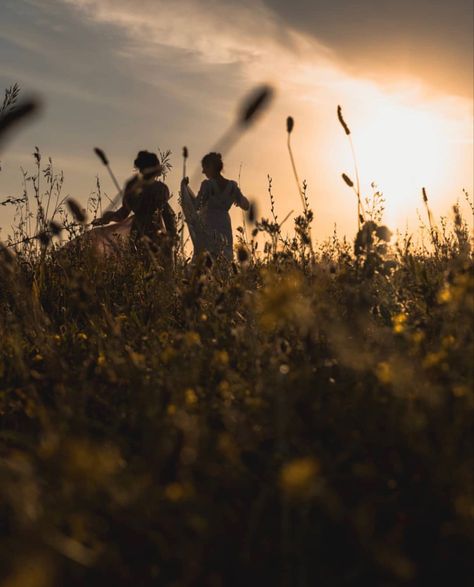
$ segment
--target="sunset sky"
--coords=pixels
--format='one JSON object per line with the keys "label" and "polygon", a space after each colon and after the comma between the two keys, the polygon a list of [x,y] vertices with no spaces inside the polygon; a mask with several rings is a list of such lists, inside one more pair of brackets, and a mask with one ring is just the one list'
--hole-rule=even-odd
{"label": "sunset sky", "polygon": [[[172,149],[174,168],[168,179],[175,209],[181,170],[182,145],[189,147],[191,173],[234,118],[240,99],[259,82],[273,83],[277,94],[271,108],[225,157],[225,175],[236,179],[241,166],[241,191],[258,202],[261,215],[268,215],[267,174],[271,174],[280,218],[301,208],[286,149],[286,116],[295,117],[293,144],[299,175],[307,180],[310,201],[316,216],[312,234],[321,240],[331,234],[336,222],[339,233],[353,236],[356,226],[356,200],[341,178],[342,171],[354,177],[350,147],[335,114],[339,103],[352,132],[364,193],[370,193],[372,181],[384,192],[387,202],[386,222],[393,228],[417,230],[417,209],[422,209],[421,187],[426,186],[436,215],[449,215],[452,203],[463,198],[462,188],[473,191],[473,136],[472,115],[473,81],[473,6],[471,0],[291,0],[179,0],[0,0],[0,91],[17,81],[25,92],[40,95],[44,103],[43,115],[17,134],[1,153],[0,199],[21,193],[21,167],[32,168],[32,153],[35,145],[65,173],[65,193],[85,203],[98,174],[107,193],[114,195],[113,185],[91,148],[104,148],[121,182],[132,173],[132,163],[138,149]],[[9,208],[0,208],[0,236],[5,238],[12,218]]]}

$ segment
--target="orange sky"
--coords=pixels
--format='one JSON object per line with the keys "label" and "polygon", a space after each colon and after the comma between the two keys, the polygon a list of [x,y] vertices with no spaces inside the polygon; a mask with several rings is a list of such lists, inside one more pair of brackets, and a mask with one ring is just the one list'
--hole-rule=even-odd
{"label": "orange sky", "polygon": [[[18,80],[26,90],[37,90],[47,104],[42,118],[11,141],[1,158],[0,199],[21,191],[19,167],[32,165],[30,154],[36,144],[66,172],[66,191],[84,203],[99,174],[106,189],[114,192],[107,175],[92,153],[92,146],[104,147],[121,181],[130,174],[137,149],[172,148],[175,168],[167,180],[175,194],[179,184],[182,145],[189,146],[192,170],[234,117],[239,100],[256,84],[264,81],[274,84],[277,95],[271,109],[225,158],[227,176],[236,178],[242,165],[241,180],[243,192],[258,202],[261,214],[268,215],[267,174],[271,174],[280,218],[301,206],[286,150],[285,120],[289,114],[295,118],[293,143],[299,174],[308,181],[308,194],[316,217],[313,233],[320,240],[331,234],[336,223],[341,234],[353,235],[356,228],[356,204],[354,196],[340,178],[342,171],[355,176],[349,145],[335,114],[339,103],[352,130],[364,195],[375,181],[387,199],[386,222],[394,228],[417,230],[421,187],[427,187],[435,213],[449,215],[451,205],[473,186],[472,94],[446,66],[426,61],[426,76],[420,75],[420,53],[407,60],[406,51],[395,69],[393,40],[387,48],[385,69],[383,51],[373,47],[373,68],[365,51],[354,44],[352,61],[346,38],[342,51],[330,37],[323,40],[269,8],[271,2],[239,3],[183,0],[180,4],[147,0],[56,0],[12,2],[7,0],[7,19],[0,24],[1,55],[0,82],[4,87]],[[12,214],[1,208],[0,224],[6,232]]]}

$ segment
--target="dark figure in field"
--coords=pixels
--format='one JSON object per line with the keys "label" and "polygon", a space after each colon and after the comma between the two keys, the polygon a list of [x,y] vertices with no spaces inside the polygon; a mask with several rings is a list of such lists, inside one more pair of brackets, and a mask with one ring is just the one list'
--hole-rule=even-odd
{"label": "dark figure in field", "polygon": [[[181,185],[181,193],[188,193],[192,201],[198,216],[200,229],[205,233],[202,238],[192,239],[199,243],[198,247],[209,252],[216,257],[223,256],[231,262],[233,255],[233,239],[231,222],[229,210],[233,204],[245,210],[249,210],[249,201],[241,192],[236,182],[225,178],[222,174],[223,166],[222,156],[218,153],[208,153],[202,160],[202,172],[207,178],[202,184],[196,197],[188,185],[188,178],[183,179]],[[194,250],[195,256],[202,250]]]}
{"label": "dark figure in field", "polygon": [[137,247],[144,240],[149,239],[148,243],[155,249],[159,248],[164,252],[170,253],[176,234],[176,221],[174,212],[168,202],[170,195],[168,187],[162,182],[156,179],[161,175],[162,168],[156,154],[140,150],[133,164],[139,172],[125,183],[122,205],[118,210],[106,212],[102,217],[93,221],[93,225],[97,226],[113,222],[122,222],[133,212],[132,222],[130,229],[130,238]]}

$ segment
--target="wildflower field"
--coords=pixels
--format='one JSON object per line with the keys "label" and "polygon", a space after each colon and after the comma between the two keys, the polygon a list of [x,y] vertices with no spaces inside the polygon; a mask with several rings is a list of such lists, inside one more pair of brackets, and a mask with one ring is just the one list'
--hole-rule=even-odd
{"label": "wildflower field", "polygon": [[390,248],[376,222],[363,224],[356,249],[336,239],[311,250],[299,217],[295,237],[280,243],[278,222],[258,222],[255,229],[267,236],[266,254],[257,255],[251,242],[239,244],[237,264],[227,268],[202,262],[190,268],[178,259],[174,274],[144,262],[125,246],[106,262],[85,248],[60,255],[45,247],[13,254],[5,246],[1,252],[0,275],[0,525],[2,532],[0,559],[6,585],[284,585],[424,585],[441,580],[443,584],[466,585],[472,572],[473,486],[472,422],[474,403],[472,384],[474,275],[468,235],[461,221],[430,251],[417,250],[408,242]]}
{"label": "wildflower field", "polygon": [[[392,237],[382,222],[380,199],[367,203],[354,243],[338,238],[317,244],[312,214],[302,189],[304,213],[294,219],[294,233],[285,237],[277,215],[266,219],[249,216],[237,231],[236,262],[227,266],[202,258],[192,266],[178,248],[173,270],[156,256],[139,254],[124,242],[108,257],[98,256],[87,244],[58,246],[60,232],[71,239],[85,230],[83,212],[72,205],[70,217],[60,197],[62,178],[36,154],[37,171],[24,179],[34,193],[7,204],[18,206],[18,230],[0,251],[0,586],[11,587],[164,585],[225,587],[234,585],[335,586],[469,585],[472,578],[474,537],[473,378],[474,281],[471,234],[458,209],[439,228],[430,213],[425,246],[414,245],[410,237]],[[36,203],[33,227],[41,238],[24,237],[32,220],[27,206]],[[90,202],[89,216],[96,214],[100,193]],[[46,193],[40,193],[38,177],[42,177]]]}

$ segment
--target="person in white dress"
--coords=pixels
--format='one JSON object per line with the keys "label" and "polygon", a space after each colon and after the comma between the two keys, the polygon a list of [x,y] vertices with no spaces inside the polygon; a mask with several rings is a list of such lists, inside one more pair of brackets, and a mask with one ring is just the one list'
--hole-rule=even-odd
{"label": "person in white dress", "polygon": [[204,156],[202,160],[202,171],[206,178],[202,183],[196,197],[189,185],[189,178],[183,178],[181,186],[181,193],[189,193],[199,220],[199,225],[204,234],[201,238],[193,239],[195,247],[194,256],[206,249],[214,258],[223,257],[230,261],[233,257],[233,236],[229,210],[233,204],[247,211],[250,206],[248,199],[241,192],[237,182],[227,179],[222,174],[223,166],[222,155],[213,152]]}

